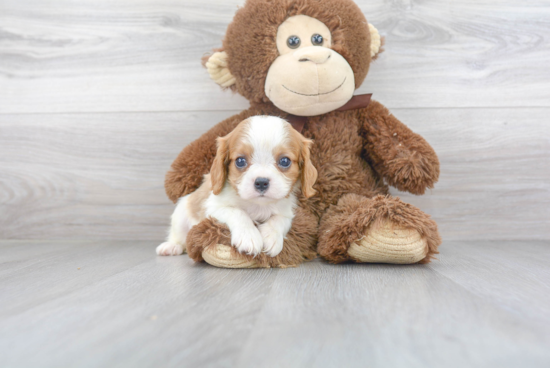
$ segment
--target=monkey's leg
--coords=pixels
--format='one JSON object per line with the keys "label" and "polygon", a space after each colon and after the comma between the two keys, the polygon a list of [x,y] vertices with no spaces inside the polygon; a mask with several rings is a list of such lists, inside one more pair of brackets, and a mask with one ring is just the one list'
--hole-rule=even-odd
{"label": "monkey's leg", "polygon": [[372,263],[388,263],[399,264],[428,263],[437,251],[437,247],[441,242],[436,223],[426,214],[417,208],[398,199],[388,196],[378,196],[370,198],[354,194],[345,194],[339,201],[337,205],[331,206],[323,216],[320,222],[318,251],[321,256],[333,264],[352,260],[357,262]]}
{"label": "monkey's leg", "polygon": [[190,257],[198,262],[204,261],[216,267],[231,268],[245,268],[294,267],[305,261],[310,260],[316,257],[315,247],[317,239],[317,233],[318,223],[316,217],[308,211],[298,207],[290,230],[285,239],[283,249],[276,257],[270,257],[264,253],[260,254],[255,257],[239,253],[236,248],[232,247],[230,242],[231,236],[228,228],[224,225],[211,219],[206,219],[191,229],[187,237],[187,251]]}

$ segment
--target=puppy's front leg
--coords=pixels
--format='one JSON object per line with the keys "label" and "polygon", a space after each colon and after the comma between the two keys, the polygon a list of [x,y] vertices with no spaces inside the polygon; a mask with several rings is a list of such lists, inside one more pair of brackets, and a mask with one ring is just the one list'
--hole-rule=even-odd
{"label": "puppy's front leg", "polygon": [[283,249],[284,238],[290,229],[292,224],[292,219],[290,218],[279,215],[274,215],[264,223],[259,226],[260,232],[263,239],[263,252],[267,253],[269,256],[274,257],[278,255]]}
{"label": "puppy's front leg", "polygon": [[231,233],[231,244],[239,250],[239,252],[254,255],[254,256],[258,254],[262,251],[263,241],[262,237],[258,229],[247,213],[237,208],[226,207],[215,210],[210,216],[227,225]]}

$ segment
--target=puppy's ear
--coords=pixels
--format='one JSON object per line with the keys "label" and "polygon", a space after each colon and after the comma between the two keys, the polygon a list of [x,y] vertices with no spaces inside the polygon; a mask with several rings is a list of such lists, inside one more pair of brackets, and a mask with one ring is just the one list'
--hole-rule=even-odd
{"label": "puppy's ear", "polygon": [[217,137],[217,152],[210,171],[211,176],[212,190],[214,195],[218,195],[222,190],[224,186],[225,182],[227,178],[227,163],[229,159],[229,150],[228,141],[227,137]]}
{"label": "puppy's ear", "polygon": [[318,174],[316,169],[313,165],[311,161],[310,155],[310,151],[313,141],[308,139],[302,139],[301,158],[301,182],[302,192],[305,197],[309,198],[316,194],[316,191],[312,188],[317,179]]}

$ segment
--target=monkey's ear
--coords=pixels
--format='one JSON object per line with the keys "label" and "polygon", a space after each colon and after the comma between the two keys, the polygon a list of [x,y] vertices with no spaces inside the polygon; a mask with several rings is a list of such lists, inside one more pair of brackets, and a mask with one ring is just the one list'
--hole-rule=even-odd
{"label": "monkey's ear", "polygon": [[230,72],[227,65],[227,52],[220,50],[215,52],[210,56],[205,56],[203,59],[203,64],[206,68],[211,78],[219,85],[224,88],[228,88],[235,84],[236,81],[234,76]]}
{"label": "monkey's ear", "polygon": [[375,59],[376,58],[378,54],[382,52],[383,39],[380,35],[378,31],[373,25],[369,23],[368,25],[370,34],[371,42],[370,48],[371,52],[371,58]]}

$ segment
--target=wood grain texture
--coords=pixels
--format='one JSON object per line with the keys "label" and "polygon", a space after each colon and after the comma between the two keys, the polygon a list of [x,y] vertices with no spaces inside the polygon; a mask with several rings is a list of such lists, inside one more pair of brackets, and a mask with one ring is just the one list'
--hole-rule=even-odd
{"label": "wood grain texture", "polygon": [[[220,45],[226,28],[242,0],[82,0],[77,2],[69,0],[1,0],[0,5],[0,113],[229,110],[246,108],[247,103],[242,97],[221,90],[211,81],[199,61],[203,54]],[[390,108],[550,106],[550,72],[546,62],[550,57],[550,8],[546,0],[523,2],[511,0],[411,1],[357,0],[358,5],[386,39],[386,50],[374,64],[360,92],[373,92],[379,100]]]}
{"label": "wood grain texture", "polygon": [[184,113],[138,114],[0,115],[0,238],[72,238],[163,239],[173,207],[163,191],[164,176],[172,161],[180,150],[210,127],[224,118],[228,114],[212,112],[208,114]]}
{"label": "wood grain texture", "polygon": [[[183,147],[218,122],[247,106],[243,98],[218,89],[199,65],[201,54],[219,45],[226,28],[241,0],[164,0],[30,1],[4,0],[0,2],[0,238],[63,239],[147,239],[156,242],[163,238],[172,206],[163,194],[163,177],[170,164]],[[432,1],[359,1],[358,5],[386,38],[386,50],[373,66],[361,92],[374,92],[376,99],[392,108],[393,113],[432,144],[441,158],[442,177],[434,190],[422,197],[391,191],[431,214],[438,221],[444,239],[548,239],[550,235],[550,133],[549,112],[550,76],[546,61],[550,58],[548,17],[550,10],[546,1],[519,3],[510,0],[442,2]]]}
{"label": "wood grain texture", "polygon": [[[0,115],[0,239],[60,239],[64,238],[117,239],[147,239],[158,243],[164,238],[173,206],[166,197],[163,187],[164,175],[172,161],[183,147],[219,121],[234,113],[228,112],[159,113]],[[543,123],[550,112],[548,108],[510,109],[394,109],[394,114],[431,143],[441,159],[441,177],[435,188],[424,196],[415,196],[393,190],[393,194],[431,214],[439,224],[444,240],[465,239],[550,239],[550,139],[547,126]]]}
{"label": "wood grain texture", "polygon": [[330,265],[318,260],[293,269],[229,270],[194,263],[186,257],[154,257],[154,246],[146,242],[104,242],[0,241],[0,299],[9,302],[0,304],[0,366],[158,367],[186,366],[193,367],[311,367],[547,367],[550,363],[550,327],[549,292],[550,274],[545,266],[550,260],[550,248],[546,242],[448,242],[441,249],[440,261],[429,265],[402,266],[394,265]]}

